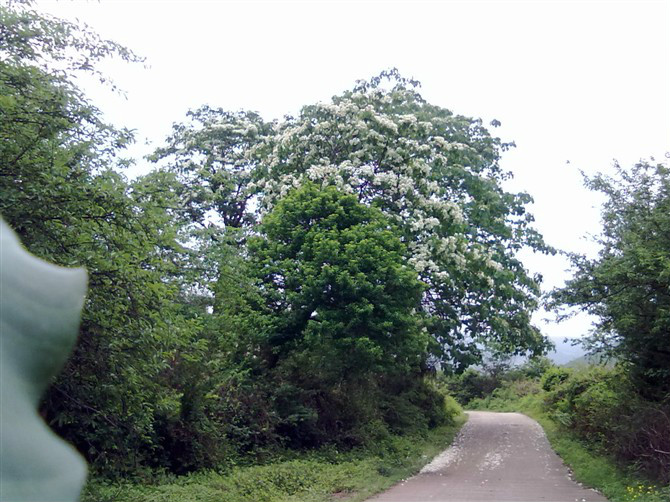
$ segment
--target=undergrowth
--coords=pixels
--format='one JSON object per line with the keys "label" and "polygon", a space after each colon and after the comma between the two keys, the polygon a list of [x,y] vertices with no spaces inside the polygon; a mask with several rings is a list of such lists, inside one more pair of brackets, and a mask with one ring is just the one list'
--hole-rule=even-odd
{"label": "undergrowth", "polygon": [[342,452],[329,448],[303,454],[301,458],[279,461],[264,465],[236,467],[224,472],[208,471],[178,477],[170,475],[159,477],[149,482],[111,482],[94,478],[86,486],[82,495],[82,502],[322,502],[336,499],[351,502],[361,501],[376,493],[413,474],[451,443],[455,434],[466,420],[462,414],[450,425],[441,426],[421,435],[390,436],[367,448]]}

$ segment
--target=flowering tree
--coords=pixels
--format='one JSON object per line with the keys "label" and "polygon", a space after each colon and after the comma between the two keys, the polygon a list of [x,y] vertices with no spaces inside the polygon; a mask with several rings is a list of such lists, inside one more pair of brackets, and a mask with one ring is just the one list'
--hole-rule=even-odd
{"label": "flowering tree", "polygon": [[233,113],[205,106],[197,110],[188,112],[188,123],[174,125],[172,134],[167,140],[167,145],[157,150],[152,157],[154,161],[169,159],[170,170],[178,174],[181,182],[181,193],[183,204],[194,222],[203,223],[208,210],[215,210],[224,226],[237,228],[254,219],[248,204],[253,194],[248,187],[252,174],[258,170],[262,158],[258,152],[267,141],[267,136],[273,132],[270,124],[266,124],[258,114],[251,112]]}
{"label": "flowering tree", "polygon": [[[540,235],[529,226],[533,219],[524,206],[531,201],[529,195],[504,192],[501,183],[511,175],[499,167],[500,152],[512,146],[492,137],[479,120],[472,120],[426,102],[417,91],[418,82],[402,78],[395,69],[367,81],[359,81],[354,89],[323,103],[304,107],[298,117],[288,117],[271,125],[271,133],[257,134],[253,145],[245,137],[223,153],[218,162],[219,170],[233,172],[240,156],[252,166],[243,193],[257,202],[244,208],[251,212],[267,212],[293,188],[308,182],[334,186],[357,197],[360,202],[380,209],[399,226],[401,238],[408,250],[407,259],[428,287],[422,298],[430,332],[441,348],[440,357],[460,368],[480,360],[482,347],[505,353],[542,352],[547,343],[531,324],[530,315],[537,305],[539,279],[529,275],[515,253],[524,246],[548,252]],[[174,138],[200,135],[212,139],[212,132],[236,125],[240,130],[249,130],[254,123],[237,124],[242,114],[234,116],[219,112],[219,122],[183,129],[176,125]],[[190,155],[187,147],[179,155]]]}

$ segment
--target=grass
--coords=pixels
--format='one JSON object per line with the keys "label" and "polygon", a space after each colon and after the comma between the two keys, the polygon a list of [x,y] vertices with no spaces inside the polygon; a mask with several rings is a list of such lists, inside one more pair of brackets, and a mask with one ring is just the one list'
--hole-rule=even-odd
{"label": "grass", "polygon": [[325,502],[335,501],[359,502],[414,474],[441,451],[450,445],[455,435],[466,420],[462,414],[453,425],[436,428],[422,436],[392,436],[374,450],[359,450],[343,453],[332,450],[307,454],[302,458],[257,466],[239,467],[227,472],[201,472],[179,477],[165,477],[152,483],[110,482],[93,478],[86,486],[82,495],[82,502],[221,502]]}
{"label": "grass", "polygon": [[612,502],[670,502],[670,486],[662,487],[642,477],[632,469],[627,469],[618,464],[610,457],[600,453],[559,425],[543,410],[541,394],[531,394],[520,398],[501,389],[501,391],[481,400],[476,400],[473,404],[475,408],[496,411],[512,411],[521,412],[536,420],[543,428],[552,447],[572,471],[575,480],[585,485],[596,489]]}

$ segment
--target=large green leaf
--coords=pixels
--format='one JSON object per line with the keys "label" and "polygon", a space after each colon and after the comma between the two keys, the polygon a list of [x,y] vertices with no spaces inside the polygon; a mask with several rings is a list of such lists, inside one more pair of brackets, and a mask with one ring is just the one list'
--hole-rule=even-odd
{"label": "large green leaf", "polygon": [[41,396],[65,362],[75,343],[86,289],[87,276],[83,269],[67,269],[47,263],[33,256],[23,249],[16,235],[1,218],[0,221],[0,501],[76,501],[86,476],[86,463],[75,450],[52,432],[38,414],[37,409]]}

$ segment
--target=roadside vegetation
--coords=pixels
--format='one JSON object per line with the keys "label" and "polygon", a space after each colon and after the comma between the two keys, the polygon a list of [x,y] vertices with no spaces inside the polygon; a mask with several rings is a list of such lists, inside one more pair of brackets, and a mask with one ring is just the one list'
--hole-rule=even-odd
{"label": "roadside vegetation", "polygon": [[[286,452],[262,464],[239,465],[223,471],[205,471],[183,476],[169,475],[153,476],[151,480],[113,481],[100,479],[89,483],[82,496],[82,502],[171,502],[175,500],[187,502],[327,502],[334,500],[359,502],[416,473],[436,455],[451,444],[452,439],[465,421],[465,416],[460,414],[454,417],[453,423],[435,428],[425,433],[405,436],[391,436],[383,434],[370,447],[344,451],[329,447],[307,453]],[[457,404],[451,403],[452,412],[458,411]]]}

